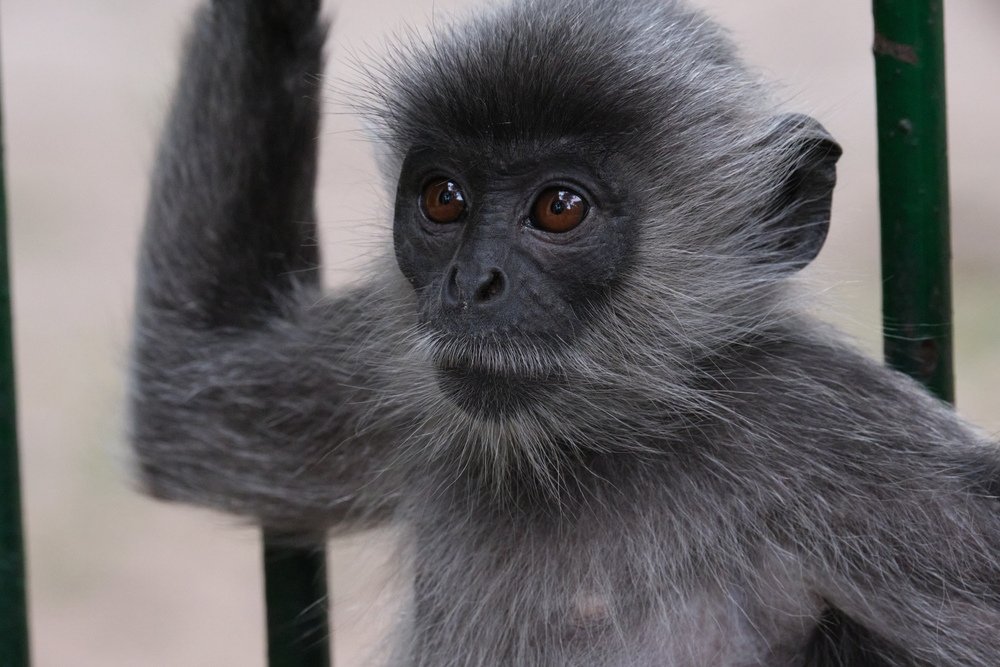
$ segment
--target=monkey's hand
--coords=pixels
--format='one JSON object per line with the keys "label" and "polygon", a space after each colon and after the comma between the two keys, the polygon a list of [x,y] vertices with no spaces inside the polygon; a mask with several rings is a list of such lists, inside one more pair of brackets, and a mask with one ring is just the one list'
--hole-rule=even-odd
{"label": "monkey's hand", "polygon": [[326,525],[355,512],[379,513],[386,499],[361,502],[360,488],[371,488],[372,471],[381,468],[371,432],[358,444],[360,406],[369,405],[367,370],[344,342],[360,335],[365,291],[333,300],[322,299],[313,206],[319,112],[317,93],[325,32],[315,0],[216,0],[200,9],[186,49],[178,87],[158,153],[142,246],[132,367],[130,429],[142,486],[156,496],[222,507],[281,527]]}
{"label": "monkey's hand", "polygon": [[[252,4],[257,6],[262,11],[266,21],[273,26],[286,22],[295,29],[307,28],[315,22],[321,6],[321,0],[253,0]],[[234,0],[213,0],[217,3],[231,2]]]}

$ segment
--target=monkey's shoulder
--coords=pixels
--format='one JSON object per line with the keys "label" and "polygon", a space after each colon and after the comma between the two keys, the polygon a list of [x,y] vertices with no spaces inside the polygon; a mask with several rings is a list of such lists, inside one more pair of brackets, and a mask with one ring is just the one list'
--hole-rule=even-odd
{"label": "monkey's shoulder", "polygon": [[937,398],[911,378],[876,361],[856,347],[822,330],[815,333],[802,326],[797,332],[772,337],[728,357],[725,364],[716,364],[710,380],[720,405],[712,419],[717,436],[742,442],[750,452],[806,468],[821,464],[843,471],[872,471],[887,476],[951,477],[957,470],[964,479],[1000,492],[1000,444],[958,416],[953,407]]}

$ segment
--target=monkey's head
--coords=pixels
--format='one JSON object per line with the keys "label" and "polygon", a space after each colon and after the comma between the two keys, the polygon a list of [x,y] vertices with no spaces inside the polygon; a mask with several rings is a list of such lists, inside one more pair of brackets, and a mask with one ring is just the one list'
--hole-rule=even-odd
{"label": "monkey's head", "polygon": [[562,389],[579,396],[592,386],[607,391],[633,373],[673,375],[673,384],[712,353],[758,332],[780,314],[786,278],[815,258],[826,236],[839,147],[818,123],[802,115],[777,115],[760,85],[741,63],[725,36],[702,15],[672,0],[515,0],[514,4],[461,25],[437,25],[433,39],[400,52],[376,80],[377,101],[370,113],[398,173],[393,240],[399,268],[417,294],[418,310],[441,388],[468,411],[496,416],[546,403]]}

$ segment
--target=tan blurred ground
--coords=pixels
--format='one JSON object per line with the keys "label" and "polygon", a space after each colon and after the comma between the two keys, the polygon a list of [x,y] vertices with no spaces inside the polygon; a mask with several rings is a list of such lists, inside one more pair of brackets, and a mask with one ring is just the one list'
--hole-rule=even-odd
{"label": "tan blurred ground", "polygon": [[[3,75],[11,199],[18,356],[34,651],[37,666],[225,667],[262,665],[262,613],[256,534],[221,515],[151,503],[130,492],[121,469],[120,424],[123,362],[128,336],[134,254],[152,148],[173,75],[179,40],[193,0],[8,0],[2,4]],[[877,240],[871,34],[868,2],[807,3],[800,0],[702,0],[733,31],[750,60],[783,85],[791,106],[817,115],[845,146],[832,235],[812,278],[825,292],[824,308],[874,350],[878,349]],[[957,293],[960,410],[989,429],[1000,430],[1000,399],[993,388],[1000,375],[1000,115],[1000,7],[995,0],[963,0],[948,4],[949,80]],[[366,148],[351,117],[336,113],[326,119],[321,210],[325,249],[332,262],[349,268],[329,272],[332,280],[342,279],[370,247],[370,230],[385,208],[370,206],[378,187]],[[332,548],[337,660],[340,667],[359,665],[376,644],[387,615],[372,599],[379,590],[391,593],[381,561],[386,544],[363,535]],[[347,54],[374,48],[404,22],[424,27],[432,14],[462,4],[451,0],[341,1],[331,71],[350,85]]]}

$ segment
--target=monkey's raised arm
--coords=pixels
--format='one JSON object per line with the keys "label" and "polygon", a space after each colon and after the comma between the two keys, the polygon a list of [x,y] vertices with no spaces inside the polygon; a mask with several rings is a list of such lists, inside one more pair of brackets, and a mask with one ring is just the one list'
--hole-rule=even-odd
{"label": "monkey's raised arm", "polygon": [[201,8],[186,48],[179,84],[159,150],[142,245],[131,384],[131,435],[143,487],[156,496],[219,507],[283,527],[323,527],[355,512],[380,514],[388,499],[360,500],[361,489],[372,489],[382,464],[376,434],[366,430],[359,416],[372,409],[369,370],[350,342],[373,335],[363,315],[372,300],[363,289],[335,300],[321,297],[313,208],[319,109],[317,97],[325,28],[318,18],[319,0],[219,0]]}
{"label": "monkey's raised arm", "polygon": [[143,312],[198,328],[248,327],[282,313],[290,292],[318,287],[319,265],[314,220],[314,194],[319,116],[318,96],[325,28],[318,22],[319,1],[284,2],[263,0],[215,1],[200,8],[181,63],[180,78],[160,146],[153,178],[140,266],[140,305]]}

